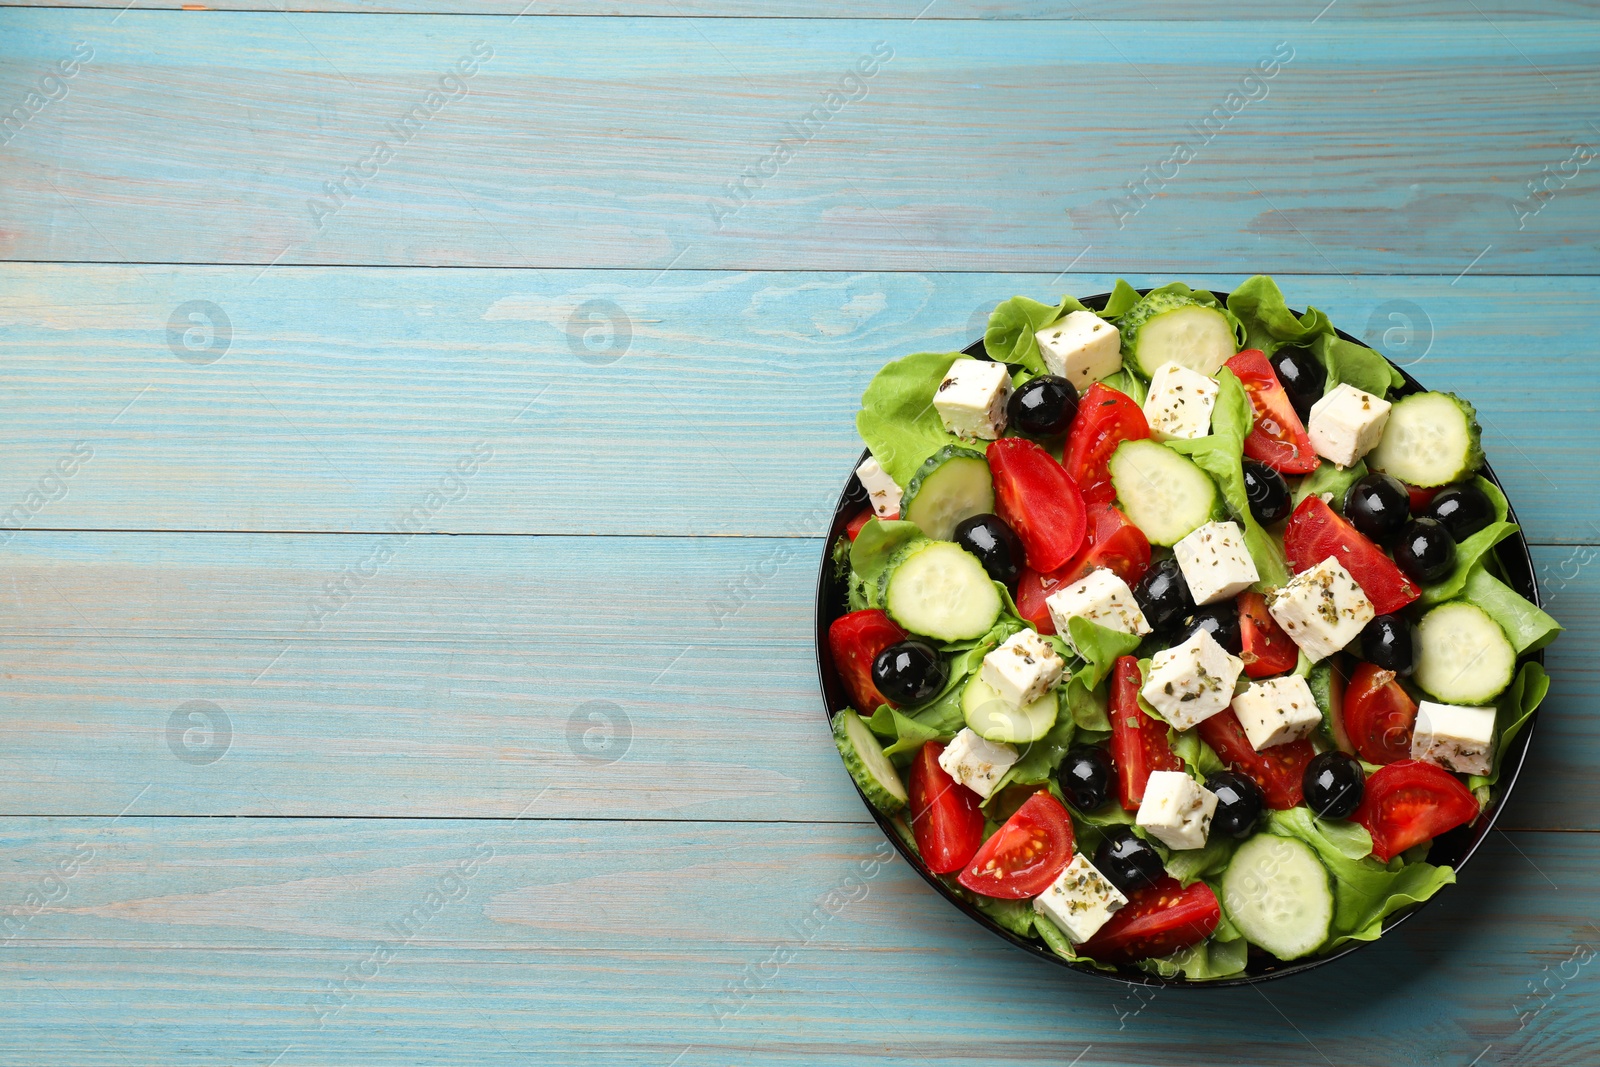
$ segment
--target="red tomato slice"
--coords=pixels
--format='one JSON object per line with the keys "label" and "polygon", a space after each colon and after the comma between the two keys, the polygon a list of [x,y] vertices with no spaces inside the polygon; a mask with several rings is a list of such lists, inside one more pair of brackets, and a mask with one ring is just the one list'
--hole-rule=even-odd
{"label": "red tomato slice", "polygon": [[1142,680],[1137,658],[1129,655],[1118,658],[1113,669],[1110,696],[1110,717],[1112,729],[1110,751],[1118,773],[1119,798],[1124,810],[1136,811],[1141,805],[1146,784],[1152,771],[1175,771],[1184,769],[1183,761],[1172,751],[1168,741],[1168,726],[1145,713],[1138,705],[1138,693]]}
{"label": "red tomato slice", "polygon": [[875,516],[873,510],[869,507],[850,520],[846,527],[846,532],[849,540],[853,542],[865,524]]}
{"label": "red tomato slice", "polygon": [[979,806],[980,799],[975,792],[957,783],[937,762],[945,747],[936,741],[928,741],[918,752],[910,766],[909,793],[912,831],[921,857],[928,870],[937,874],[951,873],[966,866],[982,844],[984,818]]}
{"label": "red tomato slice", "polygon": [[1164,877],[1154,885],[1131,894],[1128,903],[1120,909],[1087,941],[1077,948],[1080,953],[1104,962],[1131,963],[1145,959],[1163,957],[1197,944],[1210,936],[1220,922],[1221,909],[1213,891],[1201,880],[1184,889],[1175,878]]}
{"label": "red tomato slice", "polygon": [[850,613],[836,619],[830,626],[828,637],[835,668],[848,691],[854,707],[865,716],[870,716],[882,704],[891,703],[876,689],[871,673],[873,660],[885,648],[907,639],[907,634],[881,610],[869,609]]}
{"label": "red tomato slice", "polygon": [[1264,353],[1255,349],[1240,351],[1225,364],[1237,376],[1250,398],[1254,412],[1253,426],[1243,445],[1244,455],[1286,474],[1308,474],[1321,464],[1304,426]]}
{"label": "red tomato slice", "polygon": [[1347,735],[1360,757],[1370,763],[1390,764],[1409,759],[1413,731],[1418,707],[1397,681],[1394,673],[1363,661],[1355,668],[1343,698],[1341,715]]}
{"label": "red tomato slice", "polygon": [[1442,487],[1424,488],[1406,484],[1409,497],[1409,511],[1414,516],[1419,516]]}
{"label": "red tomato slice", "polygon": [[1373,856],[1384,862],[1414,846],[1474,820],[1479,813],[1479,805],[1471,792],[1452,774],[1436,766],[1418,761],[1407,760],[1384,766],[1367,779],[1362,801],[1350,818],[1367,829],[1374,841]]}
{"label": "red tomato slice", "polygon": [[1276,810],[1287,810],[1299,805],[1304,799],[1302,779],[1306,767],[1316,754],[1309,740],[1300,740],[1268,748],[1259,753],[1254,750],[1234,712],[1228,708],[1202,721],[1196,728],[1205,742],[1223,762],[1253,779],[1261,789],[1267,805]]}
{"label": "red tomato slice", "polygon": [[1247,676],[1254,678],[1266,678],[1292,671],[1298,663],[1298,649],[1291,638],[1278,626],[1267,611],[1265,599],[1261,594],[1247,590],[1236,598],[1239,615],[1242,647],[1240,656]]}
{"label": "red tomato slice", "polygon": [[1096,382],[1082,396],[1066,442],[1063,464],[1072,479],[1081,489],[1086,503],[1112,503],[1117,495],[1110,479],[1108,463],[1117,446],[1125,440],[1144,439],[1150,436],[1148,424],[1140,407],[1128,395]]}
{"label": "red tomato slice", "polygon": [[1019,578],[1017,593],[1015,599],[1020,617],[1031,624],[1042,634],[1055,634],[1053,619],[1045,602],[1047,597],[1055,592],[1061,583],[1054,574],[1042,574],[1025,566]]}
{"label": "red tomato slice", "polygon": [[1096,569],[1110,569],[1131,586],[1138,582],[1151,563],[1151,548],[1148,539],[1122,512],[1108,504],[1096,504],[1088,508],[1085,546],[1066,566],[1057,571],[1044,574],[1025,568],[1019,580],[1016,601],[1021,617],[1033,624],[1040,633],[1051,634],[1057,632],[1044,600],[1062,585],[1076,581]]}
{"label": "red tomato slice", "polygon": [[1332,510],[1318,495],[1306,496],[1287,521],[1284,533],[1285,554],[1291,567],[1297,575],[1330,557],[1336,558],[1371,600],[1378,615],[1396,612],[1417,599],[1422,592],[1380,548]]}
{"label": "red tomato slice", "polygon": [[1045,790],[1033,794],[982,846],[957,881],[966,888],[982,895],[1006,899],[1031,898],[1043,893],[1072,860],[1074,849],[1074,836],[1069,814],[1064,806]]}
{"label": "red tomato slice", "polygon": [[1027,565],[1040,572],[1055,571],[1068,563],[1083,544],[1087,521],[1081,492],[1064,469],[1040,444],[1021,438],[1003,438],[988,445],[987,456],[993,478],[997,513],[1014,529],[1024,546]]}

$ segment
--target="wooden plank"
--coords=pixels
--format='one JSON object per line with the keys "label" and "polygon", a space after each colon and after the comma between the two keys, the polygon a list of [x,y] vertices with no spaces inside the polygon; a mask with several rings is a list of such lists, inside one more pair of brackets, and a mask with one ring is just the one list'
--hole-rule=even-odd
{"label": "wooden plank", "polygon": [[[0,638],[7,683],[0,692],[0,814],[114,814],[144,786],[141,812],[164,815],[513,817],[543,788],[540,811],[564,817],[866,820],[824,728],[814,666],[810,596],[822,545],[817,540],[415,537],[338,608],[323,588],[372,558],[384,541],[369,537],[30,533],[17,537],[5,554],[6,596]],[[1600,627],[1600,549],[1540,548],[1536,562],[1570,631],[1549,653],[1555,684],[1508,827],[1600,829],[1593,807],[1575,804],[1600,760],[1600,728],[1585,710],[1600,701],[1593,635]]]}
{"label": "wooden plank", "polygon": [[[417,529],[466,533],[817,535],[860,450],[853,422],[861,391],[881,364],[911,351],[959,348],[980,334],[992,305],[1016,293],[1105,292],[1114,276],[935,273],[443,271],[5,264],[0,278],[0,525],[56,528],[385,531],[403,515]],[[1594,278],[1355,278],[1283,277],[1291,300],[1324,307],[1347,330],[1384,346],[1430,386],[1456,390],[1477,404],[1489,455],[1535,541],[1586,543],[1600,541],[1600,497],[1568,491],[1593,476],[1583,412],[1600,408],[1600,379],[1589,372]],[[199,311],[191,324],[180,310],[205,300],[227,319],[227,345]],[[429,497],[462,461],[474,470],[444,503]],[[1190,282],[1228,289],[1239,275],[1189,275]],[[74,473],[60,485],[39,483],[64,461]],[[1135,274],[1135,284],[1160,284],[1171,275]]]}
{"label": "wooden plank", "polygon": [[[898,859],[874,866],[885,845],[875,826],[355,821],[143,820],[133,812],[113,825],[104,820],[11,820],[1,830],[0,899],[21,907],[33,891],[50,901],[11,915],[21,928],[0,954],[0,986],[13,1009],[0,1018],[0,1063],[232,1063],[327,1064],[528,1062],[618,1064],[950,1062],[1202,1065],[1307,1062],[1429,1064],[1503,1063],[1590,1064],[1593,1050],[1580,1039],[1591,1016],[1594,944],[1599,838],[1576,834],[1495,835],[1463,883],[1384,941],[1321,971],[1261,988],[1140,995],[1034,961],[993,939],[937,897]],[[76,860],[72,878],[46,882],[51,864]],[[1528,993],[1548,979],[1543,1000]]]}
{"label": "wooden plank", "polygon": [[[0,62],[15,100],[81,43],[95,56],[8,141],[7,220],[0,255],[21,260],[817,269],[1187,270],[1199,259],[1217,269],[1406,273],[1594,273],[1600,230],[1593,183],[1576,160],[1594,136],[1577,105],[1600,89],[1600,27],[1593,21],[1367,20],[1042,23],[1023,33],[999,22],[502,18],[307,15],[130,11],[113,21],[102,12],[11,8],[0,13]],[[448,98],[427,95],[479,42],[494,54]],[[1533,181],[1557,192],[1536,216],[1515,207]],[[1276,54],[1286,64],[1269,80],[1244,81],[1254,65]],[[875,73],[829,98],[864,55]],[[410,132],[389,128],[419,107]]]}

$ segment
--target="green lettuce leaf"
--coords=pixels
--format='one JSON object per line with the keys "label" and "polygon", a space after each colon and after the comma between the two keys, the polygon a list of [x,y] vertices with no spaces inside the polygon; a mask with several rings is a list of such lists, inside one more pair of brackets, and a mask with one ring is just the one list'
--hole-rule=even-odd
{"label": "green lettuce leaf", "polygon": [[1329,389],[1342,382],[1381,397],[1386,397],[1389,391],[1402,385],[1404,380],[1400,373],[1378,352],[1363,345],[1349,342],[1331,333],[1318,338],[1312,349],[1328,371],[1327,385]]}
{"label": "green lettuce leaf", "polygon": [[949,739],[956,731],[943,731],[933,726],[916,720],[887,705],[882,705],[876,710],[868,721],[869,726],[876,735],[893,741],[884,747],[884,753],[899,766],[905,766],[926,741],[938,739]]}
{"label": "green lettuce leaf", "polygon": [[1563,631],[1563,627],[1551,616],[1490,574],[1481,560],[1468,574],[1462,588],[1463,598],[1481,608],[1499,625],[1518,654],[1543,648],[1549,644]]}
{"label": "green lettuce leaf", "polygon": [[859,433],[878,462],[894,481],[904,488],[929,456],[941,448],[953,444],[971,448],[975,443],[948,433],[933,403],[934,394],[953,362],[965,356],[958,352],[912,354],[883,366],[867,387],[856,420]]}
{"label": "green lettuce leaf", "polygon": [[1059,305],[1047,305],[1023,296],[1016,296],[999,304],[991,314],[984,338],[985,350],[990,359],[1012,365],[1020,365],[1037,374],[1046,373],[1046,367],[1037,346],[1036,333],[1074,310],[1086,310],[1074,297],[1065,296]]}
{"label": "green lettuce leaf", "polygon": [[1358,461],[1351,468],[1340,468],[1330,462],[1323,462],[1312,472],[1303,478],[1292,493],[1292,503],[1295,508],[1307,497],[1313,494],[1331,493],[1330,507],[1342,513],[1343,501],[1351,485],[1369,473],[1364,461]]}
{"label": "green lettuce leaf", "polygon": [[1217,832],[1209,836],[1205,845],[1198,849],[1173,850],[1165,865],[1168,873],[1186,887],[1195,881],[1218,874],[1227,867],[1241,841]]}
{"label": "green lettuce leaf", "polygon": [[1270,358],[1278,349],[1287,345],[1310,348],[1328,371],[1327,389],[1344,382],[1381,397],[1403,384],[1403,378],[1379,352],[1364,346],[1340,339],[1326,314],[1310,306],[1304,315],[1296,316],[1289,310],[1279,287],[1269,276],[1258,275],[1244,281],[1230,293],[1227,305],[1244,327],[1247,347],[1262,349]]}
{"label": "green lettuce leaf", "polygon": [[1242,972],[1247,964],[1248,944],[1240,935],[1226,940],[1214,935],[1198,944],[1167,957],[1143,961],[1139,966],[1146,971],[1169,978],[1181,975],[1190,981],[1201,981],[1228,977]]}
{"label": "green lettuce leaf", "polygon": [[[1054,773],[1075,739],[1076,725],[1070,715],[1061,714],[1054,725],[1038,741],[1015,744],[1020,759],[1005,774],[991,796],[997,796],[1005,786],[1013,784],[1037,785],[1046,783]],[[1058,690],[1056,699],[1061,700]]]}
{"label": "green lettuce leaf", "polygon": [[1500,776],[1502,760],[1506,748],[1523,728],[1549,690],[1549,678],[1540,664],[1529,661],[1523,665],[1509,687],[1497,700],[1496,737],[1491,773],[1486,776],[1475,775],[1468,778],[1468,786],[1475,791],[1481,788],[1494,785]]}
{"label": "green lettuce leaf", "polygon": [[1046,917],[1030,907],[1033,930],[1048,947],[1059,956],[1075,963],[1085,964],[1101,970],[1110,971],[1116,970],[1115,965],[1102,963],[1089,957],[1078,955],[1070,939]]}
{"label": "green lettuce leaf", "polygon": [[1420,600],[1423,605],[1437,604],[1460,595],[1473,568],[1489,554],[1495,545],[1520,529],[1516,524],[1506,521],[1509,509],[1505,496],[1498,487],[1486,479],[1479,477],[1474,480],[1476,485],[1489,499],[1494,509],[1495,521],[1461,541],[1456,547],[1455,565],[1451,574],[1437,583],[1424,586]]}
{"label": "green lettuce leaf", "polygon": [[1125,367],[1102,379],[1102,384],[1126,395],[1142,408],[1148,396],[1148,384]]}
{"label": "green lettuce leaf", "polygon": [[1117,659],[1134,651],[1143,640],[1140,636],[1107,628],[1080,617],[1072,617],[1068,622],[1073,645],[1086,664],[1075,673],[1074,678],[1089,689],[1094,690],[1112,670]]}
{"label": "green lettuce leaf", "polygon": [[1027,899],[1017,900],[994,898],[972,893],[969,898],[977,909],[1001,927],[1021,936],[1029,936],[1034,930],[1032,901]]}
{"label": "green lettuce leaf", "polygon": [[1108,704],[1105,694],[1097,689],[1091,689],[1074,677],[1065,687],[1066,710],[1080,730],[1110,733],[1111,727],[1108,714]]}

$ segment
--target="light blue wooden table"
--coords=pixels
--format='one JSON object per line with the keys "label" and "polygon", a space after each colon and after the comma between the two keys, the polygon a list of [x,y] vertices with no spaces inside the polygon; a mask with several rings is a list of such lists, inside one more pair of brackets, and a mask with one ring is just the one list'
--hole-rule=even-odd
{"label": "light blue wooden table", "polygon": [[[770,0],[298,0],[183,11],[175,0],[39,0],[0,10],[0,932],[0,1063],[24,1065],[755,1064],[1595,1064],[1600,1036],[1600,728],[1596,318],[1600,298],[1600,7],[1577,0],[1239,0],[1225,9],[1168,0]],[[809,633],[821,531],[855,453],[855,398],[886,358],[969,342],[997,299],[1184,279],[1219,288],[1263,270],[1432,384],[1477,402],[1491,459],[1524,520],[1551,608],[1567,625],[1524,783],[1463,883],[1383,943],[1319,973],[1267,987],[1142,997],[1029,960],[963,919],[895,858],[863,811],[822,727]]]}

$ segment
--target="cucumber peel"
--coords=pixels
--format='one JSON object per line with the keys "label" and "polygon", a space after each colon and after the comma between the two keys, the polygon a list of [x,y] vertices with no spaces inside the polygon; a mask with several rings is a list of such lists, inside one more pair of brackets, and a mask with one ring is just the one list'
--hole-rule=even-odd
{"label": "cucumber peel", "polygon": [[851,776],[863,794],[877,809],[887,815],[892,815],[905,808],[908,800],[906,789],[877,739],[855,711],[847,708],[838,713],[833,719],[833,731],[836,745]]}

